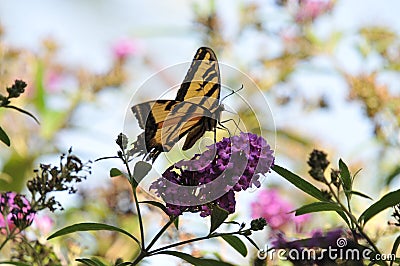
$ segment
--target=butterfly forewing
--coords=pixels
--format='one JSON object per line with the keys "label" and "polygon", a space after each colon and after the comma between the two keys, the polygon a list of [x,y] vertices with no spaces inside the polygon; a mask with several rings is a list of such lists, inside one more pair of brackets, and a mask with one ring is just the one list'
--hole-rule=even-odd
{"label": "butterfly forewing", "polygon": [[194,58],[179,90],[175,100],[164,100],[150,101],[133,106],[132,110],[136,117],[141,128],[145,130],[138,138],[133,147],[133,152],[146,155],[146,159],[151,159],[154,161],[160,153],[168,151],[182,138],[187,135],[183,148],[185,150],[189,149],[204,135],[205,131],[215,131],[216,125],[219,118],[221,109],[219,104],[220,90],[220,76],[218,62],[216,57],[211,48],[203,47],[198,49]]}
{"label": "butterfly forewing", "polygon": [[176,100],[184,101],[191,101],[192,98],[204,97],[202,102],[197,103],[200,105],[209,105],[206,107],[210,110],[216,109],[219,105],[220,91],[220,74],[218,62],[215,53],[209,47],[199,48],[194,58],[177,94]]}

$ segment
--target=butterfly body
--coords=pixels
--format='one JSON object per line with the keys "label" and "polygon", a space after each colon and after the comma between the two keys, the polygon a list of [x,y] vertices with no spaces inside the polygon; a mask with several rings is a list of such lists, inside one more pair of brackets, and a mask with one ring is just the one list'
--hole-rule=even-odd
{"label": "butterfly body", "polygon": [[186,137],[182,150],[188,150],[203,136],[206,131],[215,131],[224,106],[219,103],[220,93],[220,78],[218,62],[216,57],[211,48],[203,47],[198,49],[194,58],[175,99],[176,100],[157,100],[141,103],[136,105],[131,108],[137,119],[140,127],[145,130],[138,137],[136,142],[133,145],[133,153],[139,154],[145,154],[145,160],[151,159],[154,161],[161,152],[168,152],[181,138]]}

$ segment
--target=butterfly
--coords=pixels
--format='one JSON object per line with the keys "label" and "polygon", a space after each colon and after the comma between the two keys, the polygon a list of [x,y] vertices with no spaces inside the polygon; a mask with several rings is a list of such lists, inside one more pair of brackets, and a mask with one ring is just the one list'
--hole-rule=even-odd
{"label": "butterfly", "polygon": [[205,47],[201,47],[197,51],[186,75],[177,93],[175,100],[154,100],[134,105],[131,109],[139,123],[140,128],[144,130],[133,144],[132,152],[138,156],[145,154],[144,159],[153,161],[163,152],[168,152],[181,139],[186,136],[182,149],[187,151],[203,136],[206,131],[214,131],[214,136],[221,113],[224,109],[223,105],[219,103],[221,89],[219,65],[215,54],[211,48]]}

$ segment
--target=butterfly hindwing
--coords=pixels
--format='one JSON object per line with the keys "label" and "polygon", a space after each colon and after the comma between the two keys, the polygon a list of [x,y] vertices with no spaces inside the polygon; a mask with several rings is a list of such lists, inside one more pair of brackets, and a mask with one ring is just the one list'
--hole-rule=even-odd
{"label": "butterfly hindwing", "polygon": [[134,143],[133,152],[139,154],[145,154],[147,159],[155,160],[161,152],[167,152],[182,138],[187,135],[186,139],[183,146],[183,150],[189,149],[204,135],[205,131],[214,131],[222,109],[219,104],[220,90],[220,78],[218,62],[214,53],[210,48],[203,47],[198,49],[189,69],[179,90],[175,100],[159,100],[146,102],[133,106],[132,110],[144,132],[139,135],[136,142]]}
{"label": "butterfly hindwing", "polygon": [[[131,109],[139,122],[140,127],[146,130],[138,138],[135,144],[137,151],[141,154],[149,154],[151,158],[155,155],[157,156],[162,152],[167,152],[182,138],[187,134],[191,135],[190,139],[195,142],[188,147],[188,138],[183,147],[184,151],[189,148],[203,135],[206,128],[203,126],[205,117],[212,116],[207,109],[193,103],[185,101],[181,102],[173,100],[160,100],[156,101],[150,101],[136,105]],[[202,133],[196,136],[193,135],[194,130]]]}

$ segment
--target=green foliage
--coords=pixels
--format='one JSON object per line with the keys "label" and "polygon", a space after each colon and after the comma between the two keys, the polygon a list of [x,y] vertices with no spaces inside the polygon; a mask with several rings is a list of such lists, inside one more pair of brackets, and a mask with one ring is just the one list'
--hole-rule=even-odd
{"label": "green foliage", "polygon": [[296,209],[296,215],[302,215],[308,213],[316,212],[333,211],[340,211],[342,210],[340,206],[337,204],[330,202],[313,202],[315,203],[308,204]]}
{"label": "green foliage", "polygon": [[4,261],[0,262],[0,264],[10,265],[23,266],[31,266],[31,264],[24,263],[20,262],[10,261]]}
{"label": "green foliage", "polygon": [[112,168],[110,171],[110,177],[115,177],[123,175],[123,174],[120,170],[116,168]]}
{"label": "green foliage", "polygon": [[364,225],[372,218],[376,215],[382,211],[394,206],[400,203],[400,189],[395,191],[390,192],[385,195],[379,200],[370,206],[360,215],[359,222],[360,222]]}
{"label": "green foliage", "polygon": [[133,235],[126,231],[120,228],[113,226],[105,224],[95,223],[78,223],[80,224],[75,224],[64,228],[59,230],[51,235],[47,238],[48,240],[68,234],[81,231],[94,231],[103,230],[114,231],[119,232],[126,235],[137,243],[139,244],[139,242],[136,237],[133,236]]}
{"label": "green foliage", "polygon": [[197,258],[188,254],[180,252],[174,251],[164,251],[159,253],[160,254],[164,254],[174,256],[186,261],[196,266],[233,266],[232,264],[225,262],[211,259],[201,258]]}
{"label": "green foliage", "polygon": [[[353,179],[347,165],[341,158],[339,161],[339,171],[332,169],[331,182],[325,177],[323,171],[314,171],[313,168],[325,169],[319,166],[322,159],[323,165],[327,165],[325,153],[314,150],[309,158],[314,158],[308,162],[312,170],[308,171],[316,181],[324,183],[329,188],[325,194],[329,196],[329,201],[324,198],[318,198],[320,190],[314,187],[298,176],[283,168],[276,165],[272,169],[304,192],[320,200],[320,201],[304,205],[295,210],[297,216],[309,213],[332,211],[336,212],[346,223],[350,230],[354,233],[356,232],[366,240],[375,255],[381,255],[381,252],[364,230],[365,224],[376,215],[381,212],[400,203],[400,190],[393,191],[386,194],[381,199],[370,206],[357,219],[351,208],[351,196],[356,195],[364,198],[371,199],[369,196],[361,192],[352,190],[353,186],[354,176]],[[291,241],[290,245],[307,245],[308,240]],[[392,248],[392,254],[395,254],[398,248],[400,242],[397,238]],[[381,260],[375,262],[381,265],[386,265],[386,261]],[[344,202],[340,196],[341,192],[345,195],[346,202]],[[356,245],[358,250],[362,250],[366,247]],[[314,154],[324,155],[317,158]],[[336,179],[339,178],[341,182],[337,184]],[[353,240],[356,244],[358,239]],[[393,213],[393,217],[398,218]]]}
{"label": "green foliage", "polygon": [[134,169],[133,176],[137,182],[138,183],[148,174],[152,167],[151,164],[150,164],[146,162],[140,161],[136,163]]}
{"label": "green foliage", "polygon": [[219,228],[222,223],[226,220],[229,214],[227,211],[215,205],[213,208],[211,216],[211,219],[210,234],[214,232],[217,228]]}
{"label": "green foliage", "polygon": [[220,237],[223,239],[230,245],[238,252],[244,257],[246,257],[248,252],[246,247],[244,243],[237,237],[233,235],[225,235]]}
{"label": "green foliage", "polygon": [[107,266],[107,264],[106,264],[99,259],[94,257],[90,259],[86,258],[84,258],[76,259],[77,262],[80,262],[85,265],[90,266]]}
{"label": "green foliage", "polygon": [[[400,244],[400,234],[396,239],[393,244],[393,247],[391,251],[391,254],[396,254],[399,248]],[[391,262],[390,265],[393,265],[393,262]]]}
{"label": "green foliage", "polygon": [[323,201],[327,200],[323,193],[313,185],[299,176],[284,168],[276,164],[272,167],[273,172],[274,171],[281,176],[301,190],[311,196],[319,200]]}
{"label": "green foliage", "polygon": [[10,146],[11,143],[9,138],[5,131],[0,127],[0,141],[1,141],[8,146]]}
{"label": "green foliage", "polygon": [[347,196],[352,189],[352,180],[350,174],[350,172],[346,164],[340,159],[339,161],[340,177],[341,180],[343,185],[344,190]]}
{"label": "green foliage", "polygon": [[[8,94],[7,96],[0,94],[0,107],[12,109],[16,110],[31,117],[38,123],[39,123],[35,116],[34,116],[30,113],[18,107],[11,105],[11,101],[10,99],[14,98],[18,98],[22,94],[25,92],[25,88],[27,85],[24,81],[20,80],[15,80],[14,84],[12,86],[7,88],[6,90]],[[4,130],[0,127],[0,141],[1,141],[8,146],[12,145],[8,136]]]}

